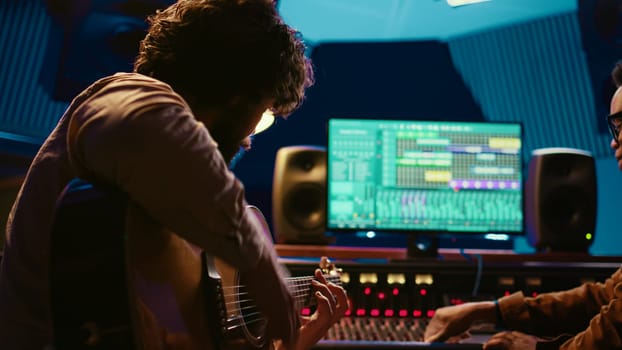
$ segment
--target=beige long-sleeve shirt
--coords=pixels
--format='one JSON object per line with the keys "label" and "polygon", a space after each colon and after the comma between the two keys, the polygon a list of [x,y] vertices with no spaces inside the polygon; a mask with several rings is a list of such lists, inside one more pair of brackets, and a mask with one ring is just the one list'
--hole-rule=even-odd
{"label": "beige long-sleeve shirt", "polygon": [[499,300],[499,305],[505,326],[510,329],[541,336],[555,336],[566,334],[567,336],[559,338],[549,344],[545,343],[538,344],[538,349],[587,350],[622,349],[622,344],[622,267],[602,283],[586,283],[576,288],[560,292],[542,294],[536,297],[525,297],[520,291]]}
{"label": "beige long-sleeve shirt", "polygon": [[244,187],[229,170],[205,126],[195,118],[186,102],[167,85],[151,78],[131,73],[120,73],[96,82],[73,101],[34,159],[10,214],[7,226],[6,243],[0,274],[0,348],[7,350],[41,349],[51,342],[48,287],[49,238],[52,216],[56,199],[69,180],[77,176],[97,179],[120,187],[139,206],[162,226],[243,271],[255,265],[262,255],[275,253],[268,247],[258,223],[245,211]]}

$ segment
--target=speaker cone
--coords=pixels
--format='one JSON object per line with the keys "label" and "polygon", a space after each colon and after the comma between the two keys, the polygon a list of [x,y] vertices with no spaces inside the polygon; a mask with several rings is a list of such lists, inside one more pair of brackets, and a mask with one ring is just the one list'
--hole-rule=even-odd
{"label": "speaker cone", "polygon": [[590,198],[584,194],[582,189],[575,186],[565,186],[560,188],[549,195],[543,204],[543,215],[545,228],[547,231],[567,238],[558,240],[557,245],[566,249],[575,245],[574,241],[585,239],[585,234],[592,233],[593,227],[595,209],[591,204]]}
{"label": "speaker cone", "polygon": [[311,183],[301,183],[294,188],[286,195],[283,206],[286,220],[294,227],[298,229],[311,230],[319,228],[324,225],[324,218],[325,206],[324,189],[322,185]]}

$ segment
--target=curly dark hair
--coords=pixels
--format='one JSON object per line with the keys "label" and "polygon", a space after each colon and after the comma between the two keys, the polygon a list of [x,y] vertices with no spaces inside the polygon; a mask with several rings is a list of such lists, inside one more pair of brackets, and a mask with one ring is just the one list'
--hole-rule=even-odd
{"label": "curly dark hair", "polygon": [[300,33],[283,22],[272,0],[179,0],[174,4],[148,18],[150,26],[147,36],[141,41],[139,53],[134,65],[136,72],[156,78],[169,84],[193,105],[205,108],[223,106],[236,96],[257,101],[267,98],[275,99],[273,109],[276,114],[288,115],[302,104],[305,89],[313,83],[313,73],[310,60],[305,56],[305,48]]}

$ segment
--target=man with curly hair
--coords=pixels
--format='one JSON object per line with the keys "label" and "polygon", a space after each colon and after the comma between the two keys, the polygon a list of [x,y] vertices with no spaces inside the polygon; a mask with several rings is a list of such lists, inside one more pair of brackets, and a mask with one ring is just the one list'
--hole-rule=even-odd
{"label": "man with curly hair", "polygon": [[[267,319],[267,336],[288,349],[309,348],[347,309],[347,298],[344,290],[318,276],[320,283],[314,283],[319,309],[310,319],[300,320],[284,278],[286,274],[277,262],[277,256],[262,232],[261,224],[248,212],[243,186],[229,169],[228,164],[243,144],[248,149],[248,142],[264,111],[269,110],[280,116],[287,116],[302,103],[305,90],[313,81],[312,69],[299,34],[281,20],[271,0],[181,0],[149,18],[150,28],[140,47],[133,72],[116,74],[97,80],[74,99],[35,157],[10,214],[5,251],[0,274],[0,343],[3,350],[41,349],[52,343],[48,271],[50,232],[55,201],[67,183],[77,177],[112,185],[126,192],[132,204],[128,216],[130,227],[130,261],[136,273],[137,292],[145,307],[143,320],[155,320],[166,333],[153,346],[204,348],[208,341],[200,308],[192,305],[199,283],[196,272],[200,265],[199,249],[219,258],[240,271],[259,308]],[[176,302],[155,305],[141,292],[155,286],[166,286]],[[180,313],[180,319],[170,324],[169,313]]]}

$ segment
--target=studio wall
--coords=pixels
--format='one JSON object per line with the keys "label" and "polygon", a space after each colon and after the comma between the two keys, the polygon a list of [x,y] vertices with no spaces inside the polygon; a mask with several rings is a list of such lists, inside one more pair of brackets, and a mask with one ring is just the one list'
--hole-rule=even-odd
{"label": "studio wall", "polygon": [[[275,153],[280,147],[297,144],[325,145],[326,121],[330,115],[371,117],[380,116],[406,118],[412,115],[437,118],[445,117],[490,120],[522,120],[527,131],[525,140],[527,152],[535,148],[555,146],[574,147],[591,151],[597,158],[599,206],[596,241],[590,250],[594,254],[622,254],[615,247],[619,246],[615,208],[622,197],[622,179],[609,149],[609,137],[600,124],[603,118],[596,114],[597,107],[591,86],[589,62],[581,42],[581,29],[577,12],[570,11],[509,25],[466,34],[439,41],[447,50],[448,55],[442,64],[426,60],[425,52],[412,59],[400,57],[401,64],[426,62],[431,70],[456,72],[451,75],[438,75],[442,84],[457,84],[465,87],[466,105],[462,115],[453,115],[446,110],[434,109],[434,104],[445,108],[457,97],[448,91],[439,90],[432,99],[407,92],[424,87],[425,80],[418,79],[418,70],[410,70],[392,81],[389,73],[383,74],[371,70],[393,63],[381,55],[368,65],[360,65],[361,72],[352,71],[348,79],[353,79],[360,90],[369,85],[368,95],[357,95],[347,84],[327,92],[319,89],[325,82],[333,82],[330,70],[317,66],[318,83],[311,89],[303,107],[287,120],[280,120],[270,129],[255,138],[254,149],[246,155],[235,170],[247,186],[250,201],[268,211],[271,206],[272,176]],[[50,47],[59,46],[62,37],[56,30],[42,2],[35,0],[9,0],[0,2],[0,151],[30,155],[54,126],[68,104],[54,100],[40,78],[43,71],[57,69],[49,55]],[[358,51],[351,59],[361,63],[366,58]],[[382,98],[372,99],[374,89],[382,92]],[[517,250],[527,249],[519,241]]]}

